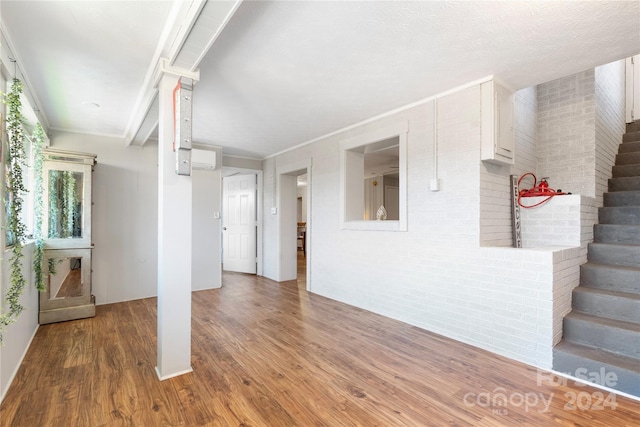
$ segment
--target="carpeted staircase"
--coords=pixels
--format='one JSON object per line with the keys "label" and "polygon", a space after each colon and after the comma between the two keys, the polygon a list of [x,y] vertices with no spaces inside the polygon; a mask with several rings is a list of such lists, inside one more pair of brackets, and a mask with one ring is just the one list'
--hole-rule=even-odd
{"label": "carpeted staircase", "polygon": [[573,292],[573,310],[564,318],[563,339],[554,349],[553,370],[587,378],[595,373],[601,376],[602,370],[615,373],[618,380],[599,383],[611,388],[640,397],[640,120],[628,125],[613,168],[613,177],[609,181],[609,192],[604,194],[604,207],[599,209],[599,223],[594,228],[594,242],[588,246],[588,262],[581,266],[580,284]]}

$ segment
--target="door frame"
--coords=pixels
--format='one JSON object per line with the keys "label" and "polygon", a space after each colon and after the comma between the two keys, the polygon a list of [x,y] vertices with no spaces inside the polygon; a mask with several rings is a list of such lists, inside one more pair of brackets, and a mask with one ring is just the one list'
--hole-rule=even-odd
{"label": "door frame", "polygon": [[281,281],[285,274],[284,267],[286,263],[283,248],[287,245],[294,245],[297,253],[297,240],[294,239],[290,242],[285,242],[286,233],[284,228],[291,224],[284,224],[283,209],[288,201],[295,207],[296,206],[297,194],[287,195],[293,197],[294,201],[286,200],[283,196],[283,188],[282,177],[285,176],[307,174],[307,192],[306,197],[307,203],[307,211],[306,226],[307,230],[306,241],[306,291],[312,291],[312,270],[311,265],[313,232],[309,232],[312,228],[312,159],[306,159],[300,161],[292,162],[285,165],[277,165],[276,169],[277,183],[277,206],[278,212],[276,249],[278,254],[277,267],[278,280]]}
{"label": "door frame", "polygon": [[625,59],[625,81],[626,103],[625,119],[627,124],[640,119],[640,55],[636,55]]}
{"label": "door frame", "polygon": [[[229,172],[244,174],[253,174],[257,176],[256,207],[257,222],[256,251],[256,257],[257,261],[256,272],[256,276],[263,276],[263,205],[263,170],[222,166],[222,178],[224,181],[225,175]],[[222,184],[223,188],[221,194],[224,199],[224,185]],[[223,239],[221,239],[221,245],[223,245]]]}

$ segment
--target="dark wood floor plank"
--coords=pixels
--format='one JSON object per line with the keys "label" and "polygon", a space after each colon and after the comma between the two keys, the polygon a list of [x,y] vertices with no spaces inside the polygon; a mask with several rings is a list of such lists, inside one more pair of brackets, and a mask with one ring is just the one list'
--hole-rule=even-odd
{"label": "dark wood floor plank", "polygon": [[[299,281],[277,283],[250,275],[225,273],[222,289],[193,293],[192,342],[192,373],[160,382],[155,371],[157,344],[156,328],[157,298],[98,306],[95,318],[41,326],[0,408],[0,426],[359,426],[546,426],[640,426],[640,402],[615,396],[615,408],[570,410],[571,394],[585,393],[591,398],[602,392],[592,387],[578,387],[570,381],[563,385],[539,381],[538,370],[418,328],[305,292],[304,263],[301,253]],[[512,397],[537,395],[549,400],[549,407],[527,407],[510,402],[506,406],[482,405],[478,395],[494,398],[501,393]]]}

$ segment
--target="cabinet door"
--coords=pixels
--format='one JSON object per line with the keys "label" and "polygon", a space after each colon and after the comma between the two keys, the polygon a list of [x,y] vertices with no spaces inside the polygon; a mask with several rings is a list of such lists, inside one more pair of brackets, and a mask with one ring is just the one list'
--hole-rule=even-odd
{"label": "cabinet door", "polygon": [[496,83],[495,88],[496,128],[496,133],[495,150],[497,155],[510,159],[514,159],[514,130],[513,126],[514,120],[514,95],[509,91]]}
{"label": "cabinet door", "polygon": [[514,129],[513,125],[514,115],[514,96],[512,92],[492,80],[481,84],[481,160],[491,163],[503,165],[512,165],[514,162]]}

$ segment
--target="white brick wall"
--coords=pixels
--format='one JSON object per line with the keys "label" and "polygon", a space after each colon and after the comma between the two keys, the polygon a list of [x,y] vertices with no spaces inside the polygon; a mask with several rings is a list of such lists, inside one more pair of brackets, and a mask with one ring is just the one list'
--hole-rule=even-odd
{"label": "white brick wall", "polygon": [[[580,266],[587,261],[587,245],[593,238],[593,224],[598,216],[594,198],[577,195],[566,195],[552,198],[549,202],[536,208],[528,209],[521,209],[523,246],[531,248],[555,246],[568,248],[554,251],[552,297],[553,322],[552,327],[552,346],[558,343],[562,337],[562,324],[564,316],[571,311],[572,291],[579,284],[580,272]],[[533,204],[545,198],[539,197],[524,199],[525,204]]]}
{"label": "white brick wall", "polygon": [[597,206],[603,206],[603,193],[608,191],[608,180],[612,175],[612,170],[619,145],[622,141],[622,136],[625,131],[625,65],[623,60],[595,68],[595,89],[596,111],[595,134],[596,145],[595,158],[595,178],[595,191]]}
{"label": "white brick wall", "polygon": [[585,245],[579,247],[564,249],[555,253],[554,252],[553,282],[553,329],[552,346],[557,344],[562,339],[563,325],[563,319],[572,310],[572,291],[579,284],[580,270],[580,266],[586,262],[587,250]]}
{"label": "white brick wall", "polygon": [[534,172],[536,167],[535,147],[537,127],[536,112],[537,108],[536,87],[519,90],[515,95],[514,118],[515,144],[515,162],[513,166],[502,166],[481,162],[480,189],[480,245],[509,247],[513,246],[511,212],[510,187],[510,175],[514,174],[519,176],[525,172]]}
{"label": "white brick wall", "polygon": [[625,110],[624,77],[624,61],[619,61],[544,84],[538,86],[538,118],[537,173],[538,177],[548,176],[551,187],[575,194],[579,194],[595,198],[597,206],[602,206],[602,194],[606,191],[617,151],[624,132]]}
{"label": "white brick wall", "polygon": [[[433,103],[420,105],[269,159],[264,164],[264,212],[276,205],[272,177],[274,168],[311,160],[313,165],[310,191],[311,291],[319,294],[409,323],[536,366],[551,368],[552,348],[562,336],[562,319],[571,309],[571,291],[579,283],[579,266],[586,261],[586,243],[593,238],[592,226],[597,216],[594,197],[596,191],[595,152],[595,72],[593,70],[518,92],[516,98],[516,164],[511,168],[484,164],[479,160],[480,132],[480,93],[478,85],[439,99],[438,124],[438,158],[441,192],[429,192],[429,181],[433,176]],[[408,145],[408,232],[339,230],[340,141],[407,120],[409,124]],[[537,221],[527,225],[528,250],[494,246],[511,246],[508,175],[534,171],[540,177],[549,175],[551,185],[577,194],[554,199],[548,206],[525,213],[528,220]],[[276,277],[277,259],[277,216],[266,214],[264,222],[264,272],[267,277]],[[610,76],[612,69],[601,70]]]}
{"label": "white brick wall", "polygon": [[[35,287],[31,268],[33,259],[34,243],[27,243],[23,248],[22,272],[27,281],[19,302],[24,306],[24,310],[14,323],[3,328],[3,343],[0,347],[0,403],[8,390],[14,377],[17,373],[24,356],[38,327],[39,294]],[[0,277],[7,288],[10,282],[9,277],[9,253],[5,253],[4,257],[0,261]],[[6,295],[7,289],[2,289],[1,295]],[[2,308],[2,312],[6,313],[6,304]]]}
{"label": "white brick wall", "polygon": [[595,92],[594,85],[595,73],[592,69],[584,72],[545,83],[538,86],[538,133],[537,156],[537,174],[538,178],[549,177],[549,183],[552,188],[586,196],[595,197]]}
{"label": "white brick wall", "polygon": [[[578,195],[565,195],[554,197],[544,204],[530,209],[520,208],[521,219],[523,247],[530,248],[549,246],[580,246],[585,243],[583,232],[583,207],[589,206],[593,208],[593,199]],[[521,198],[523,205],[532,206],[546,199],[545,197]]]}
{"label": "white brick wall", "polygon": [[[439,99],[439,175],[442,184],[440,192],[430,192],[428,184],[433,175],[433,103],[421,105],[286,153],[265,162],[265,213],[275,203],[271,177],[274,164],[281,167],[312,158],[311,211],[311,291],[315,293],[385,315],[530,364],[550,368],[554,333],[554,261],[564,248],[518,249],[480,246],[481,179],[479,111],[480,99],[479,86]],[[408,120],[408,232],[339,230],[339,142],[343,139]],[[277,241],[275,216],[266,214],[265,219],[265,276],[275,277]],[[508,193],[500,195],[504,184],[500,182],[495,194],[497,200],[508,199]],[[491,191],[492,177],[488,176],[486,191]],[[508,221],[508,217],[499,218],[503,227]]]}
{"label": "white brick wall", "polygon": [[519,176],[527,172],[535,172],[537,168],[536,146],[538,137],[537,132],[537,111],[538,107],[537,100],[537,87],[529,87],[516,92],[514,115],[515,141],[515,163],[512,167],[512,174]]}

